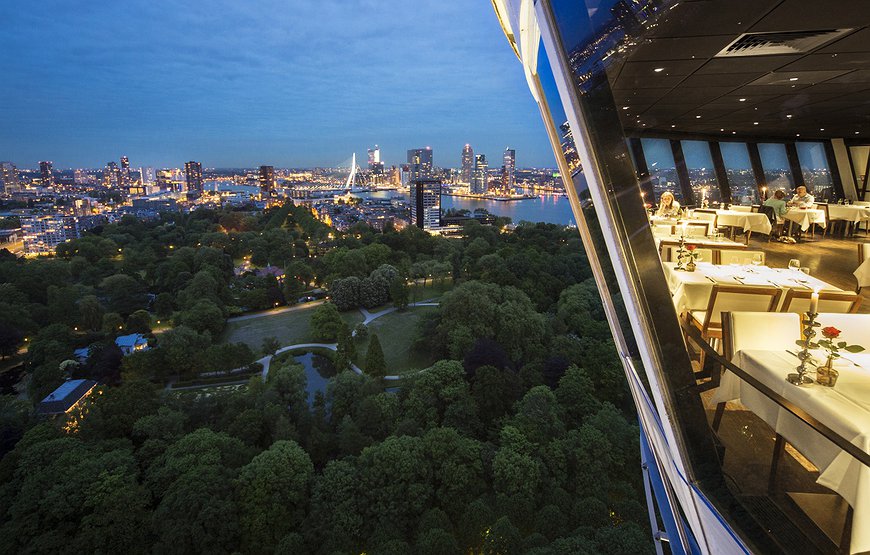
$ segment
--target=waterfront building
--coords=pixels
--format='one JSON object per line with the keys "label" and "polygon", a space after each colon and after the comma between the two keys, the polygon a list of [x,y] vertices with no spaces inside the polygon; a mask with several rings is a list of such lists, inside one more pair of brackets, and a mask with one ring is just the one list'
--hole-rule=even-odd
{"label": "waterfront building", "polygon": [[477,154],[475,159],[469,191],[473,194],[484,194],[488,192],[488,163],[484,154]]}
{"label": "waterfront building", "polygon": [[53,162],[49,161],[39,161],[40,178],[40,182],[41,186],[46,187],[50,187],[54,185],[54,180],[52,170]]}
{"label": "waterfront building", "polygon": [[274,166],[264,165],[259,167],[259,172],[258,177],[261,195],[266,196],[271,196],[274,192],[277,184],[275,175]]}
{"label": "waterfront building", "polygon": [[502,187],[512,191],[515,185],[515,157],[516,153],[515,149],[506,148],[503,155],[502,178]]}
{"label": "waterfront building", "polygon": [[471,183],[475,158],[473,149],[470,144],[466,144],[463,148],[461,155],[460,174],[460,182],[467,185]]}
{"label": "waterfront building", "polygon": [[0,193],[11,194],[19,191],[19,177],[17,167],[11,162],[0,162]]}
{"label": "waterfront building", "polygon": [[184,173],[185,171],[185,180],[187,191],[192,192],[197,195],[201,194],[203,190],[203,181],[202,166],[200,162],[194,161],[189,161],[185,163]]}
{"label": "waterfront building", "polygon": [[433,176],[433,152],[430,146],[424,148],[412,149],[407,151],[408,174],[408,182],[411,183],[421,179],[431,179]]}
{"label": "waterfront building", "polygon": [[417,179],[410,184],[410,196],[411,224],[426,230],[440,227],[441,211],[441,181],[436,179]]}

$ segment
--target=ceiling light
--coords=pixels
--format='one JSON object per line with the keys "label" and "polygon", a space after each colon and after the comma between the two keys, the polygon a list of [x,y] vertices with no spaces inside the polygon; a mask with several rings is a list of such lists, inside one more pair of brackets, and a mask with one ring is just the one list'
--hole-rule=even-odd
{"label": "ceiling light", "polygon": [[853,133],[857,135],[859,134],[859,131],[857,131],[855,132]]}
{"label": "ceiling light", "polygon": [[666,68],[656,68],[655,67],[654,72],[658,73],[663,71]]}
{"label": "ceiling light", "polygon": [[753,122],[753,125],[759,125],[759,122]]}
{"label": "ceiling light", "polygon": [[800,79],[797,77],[791,77],[793,78],[789,78],[789,81],[795,82],[793,81],[797,81]]}
{"label": "ceiling light", "polygon": [[696,117],[695,115],[696,119],[700,119],[701,117],[701,115],[696,115]]}
{"label": "ceiling light", "polygon": [[791,118],[793,117],[792,114],[787,114],[786,117],[790,119]]}
{"label": "ceiling light", "polygon": [[800,133],[797,133],[796,136],[799,137],[800,137]]}
{"label": "ceiling light", "polygon": [[732,133],[731,131],[732,135],[736,134],[736,131],[732,131]]}
{"label": "ceiling light", "polygon": [[744,98],[740,98],[739,101],[740,102],[744,102],[748,99]]}
{"label": "ceiling light", "polygon": [[627,110],[630,108],[627,106],[623,106],[622,108],[623,110]]}
{"label": "ceiling light", "polygon": [[724,132],[725,131],[723,127],[722,129],[719,130],[722,132]]}
{"label": "ceiling light", "polygon": [[825,131],[825,128],[820,128],[820,131]]}
{"label": "ceiling light", "polygon": [[669,127],[674,128],[675,128],[675,125],[673,124]]}

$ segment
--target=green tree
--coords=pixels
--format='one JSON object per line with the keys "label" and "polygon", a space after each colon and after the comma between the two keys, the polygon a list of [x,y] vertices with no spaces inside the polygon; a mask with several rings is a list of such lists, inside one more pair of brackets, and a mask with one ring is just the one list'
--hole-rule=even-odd
{"label": "green tree", "polygon": [[407,308],[409,301],[409,288],[404,278],[400,276],[396,276],[390,281],[389,294],[395,306],[399,308],[399,310],[404,310]]}
{"label": "green tree", "polygon": [[104,313],[102,320],[102,331],[108,335],[118,335],[122,333],[124,325],[124,321],[121,315],[115,312]]}
{"label": "green tree", "polygon": [[281,346],[278,340],[273,336],[268,336],[263,339],[262,343],[261,352],[265,355],[274,355],[275,353]]}
{"label": "green tree", "polygon": [[365,370],[369,375],[377,377],[385,376],[387,369],[384,354],[377,334],[372,334],[370,340],[365,361]]}
{"label": "green tree", "polygon": [[82,326],[86,329],[91,330],[98,330],[102,325],[104,310],[96,296],[92,295],[83,296],[79,301],[79,312]]}
{"label": "green tree", "polygon": [[127,331],[134,333],[151,333],[151,315],[146,311],[141,309],[134,312],[127,318],[126,327]]}
{"label": "green tree", "polygon": [[145,301],[144,288],[137,280],[125,274],[115,274],[104,279],[100,284],[100,288],[106,295],[108,299],[108,305],[110,310],[121,314],[129,314],[140,308],[144,307]]}
{"label": "green tree", "polygon": [[202,332],[208,331],[213,337],[217,337],[223,331],[225,324],[224,316],[220,307],[213,302],[205,299],[198,301],[188,309],[177,314],[176,321],[176,325],[187,326],[197,331]]}
{"label": "green tree", "polygon": [[331,342],[335,341],[344,324],[338,309],[335,304],[328,302],[317,307],[311,317],[311,326],[312,334],[317,341]]}

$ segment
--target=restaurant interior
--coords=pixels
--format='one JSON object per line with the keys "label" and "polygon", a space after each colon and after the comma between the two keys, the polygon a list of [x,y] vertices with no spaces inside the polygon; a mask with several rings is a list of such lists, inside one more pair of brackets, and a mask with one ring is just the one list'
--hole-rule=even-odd
{"label": "restaurant interior", "polygon": [[865,552],[870,549],[870,193],[870,28],[854,2],[813,2],[770,0],[734,0],[730,2],[679,2],[639,33],[643,38],[606,71],[666,281],[688,350],[698,393],[714,436],[727,486],[783,553]]}

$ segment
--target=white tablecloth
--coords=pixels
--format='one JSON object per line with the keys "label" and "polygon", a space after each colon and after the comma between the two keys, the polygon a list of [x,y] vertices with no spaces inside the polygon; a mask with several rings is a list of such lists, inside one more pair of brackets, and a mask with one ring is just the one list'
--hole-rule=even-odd
{"label": "white tablecloth", "polygon": [[811,224],[817,224],[822,227],[826,227],[826,220],[824,211],[819,209],[804,209],[793,207],[789,208],[784,217],[785,219],[799,224],[802,231],[807,231]]}
{"label": "white tablecloth", "polygon": [[782,302],[788,289],[795,288],[815,289],[831,291],[840,291],[842,290],[819,279],[795,270],[772,268],[766,266],[714,265],[707,263],[699,263],[695,272],[675,271],[676,262],[663,262],[667,281],[673,296],[675,306],[679,312],[686,310],[706,310],[714,284],[757,286],[767,286],[776,285],[784,290],[780,303]]}
{"label": "white tablecloth", "polygon": [[828,215],[831,220],[842,220],[855,223],[870,220],[870,206],[845,205],[831,204],[828,207]]}
{"label": "white tablecloth", "polygon": [[717,210],[717,224],[720,226],[729,226],[734,227],[748,231],[770,234],[772,227],[769,219],[766,214],[748,212],[740,210]]}
{"label": "white tablecloth", "polygon": [[[747,350],[736,353],[732,362],[773,390],[864,451],[870,454],[870,355],[848,354],[847,358],[857,364],[841,359],[834,364],[841,374],[834,389],[816,385],[798,387],[786,382],[787,374],[795,372],[799,359],[783,351]],[[870,469],[739,378],[726,370],[713,399],[716,403],[737,399],[780,434],[821,471],[817,483],[839,493],[854,509],[851,542],[851,553],[870,551]]]}
{"label": "white tablecloth", "polygon": [[[854,274],[858,282],[859,287],[870,287],[870,259],[866,259],[856,270]],[[870,348],[870,346],[866,347]]]}

